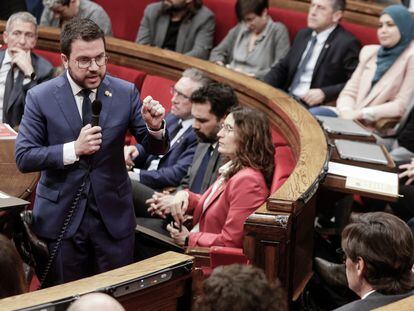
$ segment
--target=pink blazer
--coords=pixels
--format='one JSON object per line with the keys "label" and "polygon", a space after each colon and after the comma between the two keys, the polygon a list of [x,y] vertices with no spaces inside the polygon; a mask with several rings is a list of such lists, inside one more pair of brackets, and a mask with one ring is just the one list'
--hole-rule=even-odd
{"label": "pink blazer", "polygon": [[372,112],[376,120],[386,117],[400,117],[404,114],[413,90],[414,82],[414,40],[405,50],[371,90],[371,82],[374,76],[376,69],[377,52],[380,47],[379,45],[372,45],[364,46],[360,53],[360,62],[356,69],[337,99],[337,108],[339,112],[348,109],[359,110],[365,107],[372,107]]}
{"label": "pink blazer", "polygon": [[254,212],[258,207],[264,203],[269,194],[263,175],[260,171],[250,168],[245,168],[238,172],[227,181],[221,185],[211,199],[207,207],[203,210],[203,206],[204,202],[212,190],[212,185],[202,196],[189,192],[189,208],[187,213],[193,214],[193,226],[199,222],[199,232],[190,233],[189,240],[189,246],[199,246],[206,247],[215,246],[242,247],[242,242],[244,234],[243,230],[243,226],[248,216]]}

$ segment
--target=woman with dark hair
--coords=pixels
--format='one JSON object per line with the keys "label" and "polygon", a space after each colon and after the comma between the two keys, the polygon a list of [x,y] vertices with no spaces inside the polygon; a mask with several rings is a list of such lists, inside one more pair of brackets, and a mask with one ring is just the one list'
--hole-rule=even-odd
{"label": "woman with dark hair", "polygon": [[16,295],[24,293],[27,289],[23,268],[23,264],[21,259],[14,245],[8,238],[1,234],[0,235],[0,299],[10,296]]}
{"label": "woman with dark hair", "polygon": [[[171,214],[175,220],[175,224],[168,225],[167,229],[174,240],[178,245],[201,246],[219,246],[242,247],[243,231],[243,225],[248,216],[264,203],[269,194],[269,190],[272,180],[274,168],[274,150],[268,121],[263,113],[247,108],[239,107],[232,111],[225,120],[218,134],[219,140],[218,152],[228,160],[219,170],[220,175],[214,183],[202,196],[188,191],[180,191],[175,195],[174,200],[170,207]],[[191,231],[180,225],[184,219],[184,214],[193,214],[193,227]]]}
{"label": "woman with dark hair", "polygon": [[290,46],[287,28],[281,22],[274,22],[268,14],[268,0],[237,0],[235,9],[239,22],[234,28],[233,27],[219,45],[212,50],[209,60],[215,63],[256,78],[262,79],[265,75],[288,51]]}
{"label": "woman with dark hair", "polygon": [[317,115],[337,116],[347,119],[357,119],[369,124],[383,118],[400,117],[405,113],[410,99],[414,82],[414,19],[405,7],[401,5],[392,5],[384,9],[379,19],[379,26],[377,34],[380,45],[367,45],[360,51],[359,64],[337,99],[336,108],[330,107],[319,107],[311,108],[310,112]]}

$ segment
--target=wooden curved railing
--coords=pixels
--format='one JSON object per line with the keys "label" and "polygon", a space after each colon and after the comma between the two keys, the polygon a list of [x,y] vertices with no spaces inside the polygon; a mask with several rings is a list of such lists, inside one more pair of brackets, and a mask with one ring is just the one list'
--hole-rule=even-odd
{"label": "wooden curved railing", "polygon": [[[244,243],[244,251],[253,263],[263,268],[269,278],[279,277],[287,289],[289,298],[296,298],[310,277],[312,269],[314,203],[312,199],[325,172],[328,157],[327,144],[323,131],[309,112],[286,94],[254,79],[208,62],[169,51],[147,46],[142,46],[135,43],[113,38],[107,38],[107,49],[111,63],[135,69],[174,80],[178,80],[183,70],[191,66],[203,70],[211,79],[228,84],[234,88],[240,101],[244,105],[256,108],[267,114],[273,128],[283,135],[292,149],[297,163],[291,175],[286,181],[248,220],[245,225],[246,237]],[[59,30],[47,27],[40,27],[37,48],[50,51],[59,52]],[[5,23],[0,21],[0,31],[4,30]]]}

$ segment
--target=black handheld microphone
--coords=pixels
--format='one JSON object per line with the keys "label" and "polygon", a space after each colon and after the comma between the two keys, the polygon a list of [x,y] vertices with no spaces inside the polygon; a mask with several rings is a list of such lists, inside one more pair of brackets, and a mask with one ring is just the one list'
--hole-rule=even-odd
{"label": "black handheld microphone", "polygon": [[92,105],[92,110],[91,123],[92,127],[94,126],[98,126],[99,124],[100,113],[102,108],[102,104],[100,100],[98,99],[97,99],[93,101],[91,105]]}

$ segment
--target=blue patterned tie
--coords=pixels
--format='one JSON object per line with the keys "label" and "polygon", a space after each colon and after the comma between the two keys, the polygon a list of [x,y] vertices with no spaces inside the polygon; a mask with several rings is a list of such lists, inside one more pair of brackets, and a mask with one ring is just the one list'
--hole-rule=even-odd
{"label": "blue patterned tie", "polygon": [[317,40],[316,36],[312,36],[310,46],[305,56],[299,66],[295,74],[289,89],[290,93],[299,85],[301,76],[302,76],[306,69],[307,64],[309,61],[313,53],[314,48],[316,44]]}

